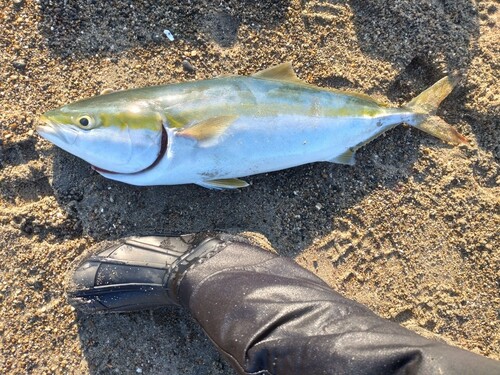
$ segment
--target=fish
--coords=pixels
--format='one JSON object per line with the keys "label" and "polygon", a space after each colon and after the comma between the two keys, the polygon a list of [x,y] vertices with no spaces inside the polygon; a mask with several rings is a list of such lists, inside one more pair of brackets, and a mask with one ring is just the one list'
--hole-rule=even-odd
{"label": "fish", "polygon": [[276,171],[314,162],[327,162],[354,165],[356,150],[395,126],[405,123],[454,145],[467,143],[467,139],[445,121],[435,115],[439,105],[453,89],[457,81],[447,75],[402,107],[389,107],[365,95],[314,86],[299,79],[290,63],[282,63],[249,76],[229,75],[206,80],[192,81],[111,92],[74,102],[43,114],[37,130],[40,136],[91,164],[94,170],[106,178],[137,186],[195,184],[212,189],[236,189],[250,185],[241,177]]}

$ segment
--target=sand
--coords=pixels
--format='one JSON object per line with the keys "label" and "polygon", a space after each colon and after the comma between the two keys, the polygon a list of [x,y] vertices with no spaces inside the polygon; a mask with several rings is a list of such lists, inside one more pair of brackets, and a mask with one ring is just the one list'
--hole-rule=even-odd
{"label": "sand", "polygon": [[[281,255],[293,258],[345,295],[369,306],[380,315],[427,335],[492,358],[500,359],[499,287],[500,159],[499,10],[494,1],[413,1],[406,0],[296,1],[94,1],[4,0],[0,5],[1,28],[0,83],[0,373],[60,374],[234,374],[185,312],[176,308],[125,315],[86,316],[76,313],[66,302],[64,288],[68,268],[83,251],[96,242],[128,235],[217,229],[235,232],[252,231],[265,235]],[[322,163],[246,178],[252,186],[238,191],[213,192],[194,185],[138,188],[103,179],[84,162],[52,146],[33,131],[40,113],[69,102],[98,94],[104,88],[121,89],[207,78],[227,73],[247,74],[289,60],[300,77],[309,83],[369,94],[390,105],[401,105],[450,71],[462,77],[459,85],[441,107],[438,114],[470,139],[470,146],[452,147],[417,130],[401,125],[360,150],[355,167]],[[165,29],[172,31],[174,42],[162,34]]]}

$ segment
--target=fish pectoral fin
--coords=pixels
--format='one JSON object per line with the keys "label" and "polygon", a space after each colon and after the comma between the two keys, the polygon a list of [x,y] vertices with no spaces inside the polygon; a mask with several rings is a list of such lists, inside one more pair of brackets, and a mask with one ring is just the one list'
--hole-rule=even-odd
{"label": "fish pectoral fin", "polygon": [[245,181],[235,178],[231,178],[233,179],[222,179],[208,180],[201,183],[197,184],[206,188],[220,190],[223,189],[234,189],[241,188],[249,186],[249,184]]}
{"label": "fish pectoral fin", "polygon": [[239,117],[235,115],[225,115],[210,118],[199,122],[188,128],[181,130],[178,134],[182,136],[193,138],[200,142],[205,141],[211,140],[217,138],[224,133],[224,131]]}
{"label": "fish pectoral fin", "polygon": [[329,161],[333,163],[343,164],[350,165],[354,165],[355,163],[355,153],[356,152],[351,149],[349,149],[345,151],[345,152],[330,160]]}
{"label": "fish pectoral fin", "polygon": [[253,77],[270,79],[304,84],[305,82],[298,78],[296,74],[293,69],[291,62],[286,62],[260,71],[253,74]]}

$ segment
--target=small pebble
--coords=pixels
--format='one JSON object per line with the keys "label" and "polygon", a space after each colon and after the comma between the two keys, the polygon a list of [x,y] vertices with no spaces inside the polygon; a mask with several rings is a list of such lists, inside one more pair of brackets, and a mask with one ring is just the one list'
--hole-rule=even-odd
{"label": "small pebble", "polygon": [[170,41],[174,41],[174,37],[172,33],[167,29],[166,28],[163,32]]}
{"label": "small pebble", "polygon": [[42,281],[38,280],[33,283],[33,289],[38,291],[43,289],[43,285]]}
{"label": "small pebble", "polygon": [[162,42],[162,38],[160,34],[154,33],[151,36],[151,38],[154,43],[158,43],[158,44]]}
{"label": "small pebble", "polygon": [[25,69],[26,65],[26,60],[22,59],[17,60],[13,61],[13,65],[16,69],[21,70]]}
{"label": "small pebble", "polygon": [[196,69],[195,68],[188,60],[183,60],[182,63],[182,65],[185,71],[190,72],[190,73],[195,72]]}
{"label": "small pebble", "polygon": [[19,8],[23,5],[24,1],[25,0],[13,0],[13,3],[14,7]]}
{"label": "small pebble", "polygon": [[317,210],[321,210],[323,207],[323,205],[319,203],[318,202],[315,206],[315,207]]}

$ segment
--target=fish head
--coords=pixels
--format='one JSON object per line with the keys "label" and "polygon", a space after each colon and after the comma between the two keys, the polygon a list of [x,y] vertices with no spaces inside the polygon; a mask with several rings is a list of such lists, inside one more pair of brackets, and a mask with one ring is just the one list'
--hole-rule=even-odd
{"label": "fish head", "polygon": [[124,100],[123,93],[109,94],[76,102],[47,112],[41,116],[41,120],[44,124],[37,127],[37,132],[44,138],[70,153],[90,163],[97,172],[130,174],[145,170],[156,164],[165,152],[167,144],[167,135],[163,125],[162,116],[145,102]]}

